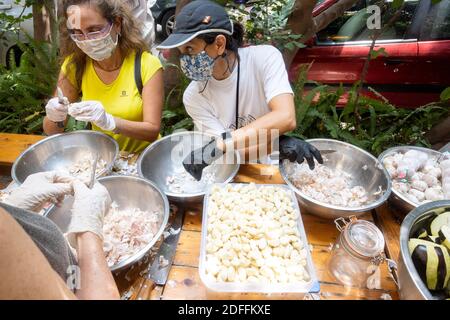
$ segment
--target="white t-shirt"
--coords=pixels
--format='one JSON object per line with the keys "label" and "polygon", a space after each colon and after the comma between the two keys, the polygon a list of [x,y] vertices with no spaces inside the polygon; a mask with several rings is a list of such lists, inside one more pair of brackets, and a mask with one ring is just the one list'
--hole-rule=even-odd
{"label": "white t-shirt", "polygon": [[[269,103],[271,99],[278,95],[288,93],[293,94],[284,62],[281,52],[273,46],[267,45],[258,45],[238,49],[240,60],[239,111],[238,126],[243,127],[260,117],[270,112]],[[204,91],[200,93],[205,86],[205,82],[192,81],[184,93],[183,100],[187,112],[193,119],[196,129],[218,134],[228,130],[235,130],[237,64],[231,75],[223,80],[210,79]]]}

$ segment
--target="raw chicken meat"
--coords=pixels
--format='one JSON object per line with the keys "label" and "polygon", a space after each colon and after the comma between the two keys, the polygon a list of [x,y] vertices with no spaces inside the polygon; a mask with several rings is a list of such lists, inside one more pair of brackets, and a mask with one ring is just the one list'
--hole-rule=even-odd
{"label": "raw chicken meat", "polygon": [[129,208],[120,210],[115,202],[111,206],[109,213],[105,216],[103,229],[104,237],[104,250],[108,264],[110,267],[136,254],[143,248],[153,239],[159,228],[159,218],[162,213],[162,209],[151,212],[147,211],[143,211],[137,208]]}

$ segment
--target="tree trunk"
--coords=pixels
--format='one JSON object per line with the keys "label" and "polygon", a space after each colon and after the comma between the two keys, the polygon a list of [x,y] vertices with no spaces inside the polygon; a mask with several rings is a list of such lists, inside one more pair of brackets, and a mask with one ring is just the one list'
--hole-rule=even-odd
{"label": "tree trunk", "polygon": [[[300,40],[300,42],[304,42],[310,39],[314,34],[328,26],[332,22],[339,17],[343,15],[343,13],[354,5],[359,0],[341,0],[332,5],[332,6],[317,16],[313,18],[313,11],[316,4],[317,0],[296,0],[293,10],[288,20],[287,29],[291,30],[293,34],[300,34],[304,36]],[[291,51],[286,50],[284,53],[284,58],[288,69],[298,51],[298,48]]]}
{"label": "tree trunk", "polygon": [[450,116],[449,116],[436,125],[428,132],[427,132],[425,136],[429,142],[433,145],[433,148],[437,150],[441,148],[445,145],[450,142]]}
{"label": "tree trunk", "polygon": [[[308,40],[314,33],[314,22],[312,13],[317,2],[317,0],[296,0],[292,12],[289,17],[286,28],[294,34],[304,35],[298,42],[304,42]],[[299,48],[292,50],[285,50],[283,55],[288,69]]]}
{"label": "tree trunk", "polygon": [[57,33],[57,24],[56,19],[55,4],[53,0],[38,0],[32,7],[33,21],[34,35],[34,39],[38,41],[54,41]]}
{"label": "tree trunk", "polygon": [[39,2],[32,5],[33,22],[34,34],[34,39],[38,41],[45,41],[46,39],[46,28],[47,30],[45,19],[43,13],[43,7],[42,2]]}

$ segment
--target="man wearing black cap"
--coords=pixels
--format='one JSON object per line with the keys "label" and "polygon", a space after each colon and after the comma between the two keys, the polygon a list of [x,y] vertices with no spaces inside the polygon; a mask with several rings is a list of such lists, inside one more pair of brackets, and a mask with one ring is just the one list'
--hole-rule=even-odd
{"label": "man wearing black cap", "polygon": [[[222,155],[228,149],[239,148],[247,154],[267,154],[270,150],[270,141],[296,128],[296,120],[293,93],[282,56],[279,50],[269,45],[242,47],[243,30],[239,24],[233,24],[222,6],[206,0],[197,0],[186,5],[177,16],[174,31],[157,49],[166,49],[177,48],[181,52],[180,65],[182,70],[192,81],[184,93],[183,102],[197,129],[222,135],[222,139],[215,139],[201,149],[195,150],[183,162],[188,172],[199,180],[203,168]],[[311,168],[314,168],[314,156],[319,162],[323,162],[317,149],[302,140],[285,136],[281,136],[279,141],[280,159],[302,162],[306,158]],[[265,132],[267,140],[258,138],[257,143],[251,143],[251,136],[260,137],[260,132]],[[273,137],[273,130],[278,131],[277,137]],[[259,153],[254,151],[259,148]]]}

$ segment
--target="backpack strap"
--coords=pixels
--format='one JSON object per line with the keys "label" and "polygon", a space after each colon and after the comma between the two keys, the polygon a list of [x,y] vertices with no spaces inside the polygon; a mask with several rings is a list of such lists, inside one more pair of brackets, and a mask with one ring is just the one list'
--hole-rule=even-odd
{"label": "backpack strap", "polygon": [[140,50],[136,52],[134,66],[134,76],[136,85],[138,89],[139,94],[142,96],[143,87],[141,71],[141,64],[142,50],[141,52]]}

